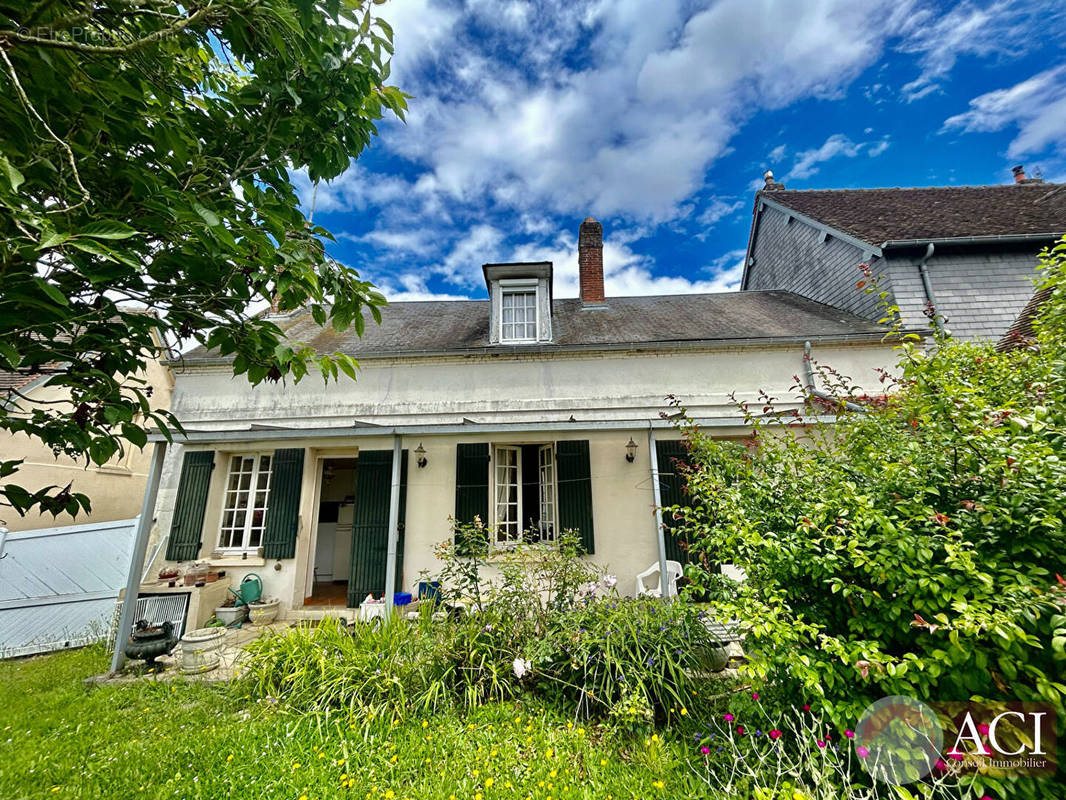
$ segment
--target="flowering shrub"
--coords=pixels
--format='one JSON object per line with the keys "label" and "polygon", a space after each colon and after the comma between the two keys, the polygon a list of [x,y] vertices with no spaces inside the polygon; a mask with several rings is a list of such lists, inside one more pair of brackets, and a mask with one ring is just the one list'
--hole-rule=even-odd
{"label": "flowering shrub", "polygon": [[862,769],[861,763],[872,757],[866,748],[853,745],[854,734],[850,729],[836,730],[828,719],[807,706],[803,709],[787,706],[776,714],[757,702],[744,705],[743,710],[729,711],[706,723],[704,729],[693,734],[692,744],[694,769],[709,788],[722,797],[750,797],[756,800],[873,800],[877,798],[980,798],[946,771],[934,773],[929,779],[902,792],[897,787],[875,782]]}
{"label": "flowering shrub", "polygon": [[[692,509],[677,509],[682,537],[716,561],[737,563],[749,576],[726,604],[748,630],[745,646],[754,676],[815,697],[836,721],[854,720],[869,701],[887,695],[908,695],[928,702],[976,698],[1050,703],[1062,719],[1066,708],[1066,595],[1056,574],[1066,573],[1066,274],[1066,242],[1046,258],[1051,289],[1036,345],[1008,352],[938,337],[927,346],[907,339],[899,345],[899,379],[885,377],[887,399],[866,413],[847,413],[840,404],[833,426],[808,428],[771,398],[746,410],[758,447],[716,442],[690,427],[684,432],[691,445],[688,478]],[[1009,796],[1039,796],[1040,791],[1016,781]],[[699,585],[705,578],[696,557],[689,576]],[[836,391],[849,392],[843,376],[833,376]]]}

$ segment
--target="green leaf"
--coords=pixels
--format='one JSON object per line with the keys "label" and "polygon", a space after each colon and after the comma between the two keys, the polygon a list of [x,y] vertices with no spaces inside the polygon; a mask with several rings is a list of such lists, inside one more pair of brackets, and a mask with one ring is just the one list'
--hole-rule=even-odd
{"label": "green leaf", "polygon": [[130,238],[139,234],[136,230],[121,222],[110,220],[106,220],[87,224],[76,232],[76,236],[86,236],[94,239],[113,240],[118,240]]}
{"label": "green leaf", "polygon": [[63,306],[69,306],[69,300],[58,287],[39,277],[35,277],[34,282],[55,302]]}
{"label": "green leaf", "polygon": [[19,187],[24,183],[25,179],[22,173],[17,170],[3,155],[0,155],[0,174],[4,175],[13,192],[17,192]]}
{"label": "green leaf", "polygon": [[205,221],[207,225],[212,227],[220,225],[221,220],[215,213],[199,203],[194,202],[193,207],[197,214]]}

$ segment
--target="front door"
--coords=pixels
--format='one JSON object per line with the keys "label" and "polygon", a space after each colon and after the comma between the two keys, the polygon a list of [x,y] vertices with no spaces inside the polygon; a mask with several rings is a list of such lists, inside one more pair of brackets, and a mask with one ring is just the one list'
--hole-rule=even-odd
{"label": "front door", "polygon": [[[370,451],[360,450],[355,485],[352,539],[347,603],[349,607],[358,607],[369,593],[378,598],[384,595],[385,587],[393,450]],[[406,449],[402,452],[399,512],[396,585],[400,588],[402,575],[408,456]]]}

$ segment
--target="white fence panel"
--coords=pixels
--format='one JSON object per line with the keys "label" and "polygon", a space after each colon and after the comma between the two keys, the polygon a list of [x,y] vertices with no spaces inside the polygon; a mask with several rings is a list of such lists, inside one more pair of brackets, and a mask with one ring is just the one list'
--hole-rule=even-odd
{"label": "white fence panel", "polygon": [[0,561],[0,658],[28,655],[82,645],[105,638],[113,616],[117,595],[126,582],[137,523],[135,519],[61,527],[7,534],[4,556]]}

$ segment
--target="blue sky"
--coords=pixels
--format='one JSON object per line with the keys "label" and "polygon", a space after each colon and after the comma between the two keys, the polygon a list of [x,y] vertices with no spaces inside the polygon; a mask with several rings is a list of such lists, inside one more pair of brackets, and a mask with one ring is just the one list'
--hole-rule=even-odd
{"label": "blue sky", "polygon": [[[604,223],[607,296],[735,290],[751,219],[752,197],[767,167],[790,189],[1006,183],[1017,162],[1053,181],[1066,181],[1066,3],[1032,0],[947,4],[917,0],[392,0],[379,10],[397,34],[391,81],[412,95],[407,123],[385,122],[375,143],[339,178],[318,188],[313,219],[337,235],[331,254],[377,284],[392,301],[485,296],[480,264],[495,261],[553,260],[556,297],[577,295],[576,235],[580,221],[590,213]],[[305,177],[296,177],[306,207],[313,195]]]}

